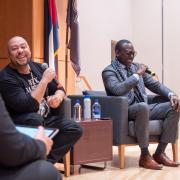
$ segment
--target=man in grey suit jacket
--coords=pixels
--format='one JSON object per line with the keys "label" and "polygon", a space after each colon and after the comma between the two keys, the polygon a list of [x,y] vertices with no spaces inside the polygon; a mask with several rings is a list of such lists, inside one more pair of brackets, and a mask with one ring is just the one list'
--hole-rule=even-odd
{"label": "man in grey suit jacket", "polygon": [[44,135],[44,131],[42,127],[40,127],[35,139],[33,139],[17,131],[6,109],[3,101],[0,94],[0,153],[0,179],[3,180],[41,180],[60,180],[61,176],[59,172],[54,168],[53,164],[45,160],[47,155],[51,149],[52,145],[52,140]]}
{"label": "man in grey suit jacket", "polygon": [[[128,111],[128,117],[135,121],[135,131],[137,139],[139,145],[141,150],[141,154],[139,162],[139,166],[150,169],[162,169],[162,165],[176,167],[180,164],[169,159],[165,153],[165,149],[168,143],[174,143],[177,137],[178,131],[178,126],[180,106],[180,102],[177,95],[165,86],[158,81],[154,80],[151,75],[147,73],[147,66],[143,64],[136,63],[132,62],[136,53],[133,46],[131,42],[127,40],[121,40],[116,43],[115,50],[116,58],[112,61],[111,65],[107,66],[102,72],[102,76],[105,88],[108,95],[117,96],[126,96],[128,99],[129,108]],[[148,129],[148,125],[149,119],[164,119],[162,132],[159,145],[158,146],[155,153],[151,156],[148,149],[149,135]],[[147,95],[145,89],[145,87],[152,91],[152,92],[161,96],[167,100],[167,101],[163,103],[159,103],[148,105],[147,102]]]}

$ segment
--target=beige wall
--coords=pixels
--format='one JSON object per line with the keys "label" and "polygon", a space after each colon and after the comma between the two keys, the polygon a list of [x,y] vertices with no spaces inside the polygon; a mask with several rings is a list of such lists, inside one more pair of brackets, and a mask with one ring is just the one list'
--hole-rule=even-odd
{"label": "beige wall", "polygon": [[[164,0],[163,5],[161,0],[150,0],[146,1],[142,0],[132,0],[133,16],[133,20],[132,18],[133,26],[133,39],[138,51],[138,55],[137,59],[149,65],[150,68],[158,74],[160,80],[171,89],[175,91],[180,96],[179,80],[178,73],[180,66],[179,56],[180,54],[180,22],[179,24],[180,16],[180,0]],[[162,19],[162,5],[164,10],[163,17],[163,22]]]}
{"label": "beige wall", "polygon": [[[158,74],[160,81],[162,81],[162,75],[164,78],[164,83],[180,95],[180,89],[178,83],[178,73],[180,66],[179,56],[180,52],[180,47],[179,43],[180,37],[180,0],[164,0],[164,24],[163,28],[164,34],[162,32],[162,0],[96,0],[78,0],[79,15],[80,23],[80,52],[81,56],[82,76],[84,74],[94,89],[98,90],[102,90],[103,86],[101,78],[101,72],[104,67],[110,63],[111,51],[110,47],[111,39],[116,40],[126,38],[132,41],[138,53],[136,60],[146,64],[154,71]],[[164,58],[161,56],[163,52]],[[164,39],[162,41],[162,34]]]}
{"label": "beige wall", "polygon": [[80,27],[80,54],[82,71],[81,74],[85,76],[91,85],[93,89],[100,90],[104,89],[101,77],[101,72],[105,66],[109,64],[111,60],[111,40],[117,40],[123,38],[131,38],[132,33],[131,29],[132,29],[130,2],[130,0],[78,0],[79,17]]}
{"label": "beige wall", "polygon": [[137,52],[137,57],[136,55],[135,61],[137,61],[148,65],[150,69],[151,69],[158,74],[160,80],[161,82],[162,76],[162,24],[161,1],[163,0],[133,0],[131,5],[132,9],[132,33],[133,31],[132,40],[134,45]]}
{"label": "beige wall", "polygon": [[180,74],[179,76],[180,68],[180,1],[178,0],[164,0],[164,82],[176,92],[177,92],[180,97],[180,79],[179,81]]}

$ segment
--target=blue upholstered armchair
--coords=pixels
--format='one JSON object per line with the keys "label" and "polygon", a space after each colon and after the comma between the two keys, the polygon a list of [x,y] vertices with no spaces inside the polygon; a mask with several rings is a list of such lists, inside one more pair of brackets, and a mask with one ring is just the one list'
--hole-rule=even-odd
{"label": "blue upholstered armchair", "polygon": [[[119,152],[119,166],[121,169],[125,167],[125,147],[129,145],[137,145],[137,141],[135,136],[134,127],[134,121],[129,121],[128,118],[128,102],[126,98],[124,97],[116,96],[118,97],[112,96],[107,96],[105,92],[101,91],[86,91],[82,93],[84,94],[88,94],[91,96],[92,102],[93,104],[94,100],[98,98],[101,105],[102,112],[102,118],[106,118],[109,117],[112,119],[113,123],[113,144],[114,146],[118,146]],[[162,124],[162,120],[159,120],[155,119],[150,121],[149,125],[150,135],[150,143],[157,143],[159,140],[159,136],[161,133]],[[80,99],[80,102],[83,107],[83,95],[70,95],[72,96],[67,96],[71,99],[71,103],[72,107],[74,105],[77,98]],[[178,157],[178,148],[177,143],[173,144],[172,143],[173,155],[173,160],[176,161]],[[163,99],[158,96],[149,96],[148,101],[149,99],[149,103],[154,103],[158,101],[163,101]]]}

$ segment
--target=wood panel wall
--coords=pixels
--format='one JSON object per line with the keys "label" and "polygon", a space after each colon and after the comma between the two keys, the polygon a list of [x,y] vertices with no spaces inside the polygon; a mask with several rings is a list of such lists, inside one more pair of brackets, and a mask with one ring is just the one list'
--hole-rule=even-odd
{"label": "wood panel wall", "polygon": [[7,41],[12,37],[18,35],[23,36],[28,42],[31,48],[32,48],[32,32],[31,34],[32,26],[32,2],[28,0],[20,0],[16,1],[8,0],[0,0],[0,28],[1,26],[0,35],[0,67],[4,66],[9,62],[6,48],[7,46]]}
{"label": "wood panel wall", "polygon": [[[43,33],[44,29],[44,0],[0,0],[0,25],[1,29],[0,34],[0,68],[4,67],[5,65],[9,63],[7,51],[6,46],[7,48],[7,43],[10,38],[14,36],[21,36],[25,38],[29,44],[32,51],[32,57],[35,61],[40,62],[44,62],[44,55],[43,51],[44,45],[44,37]],[[66,67],[65,56],[66,42],[65,44],[66,34],[66,20],[67,0],[56,0],[58,20],[59,22],[59,32],[60,48],[58,54],[58,63],[59,71],[58,78],[65,87],[65,82],[67,79],[67,94],[73,94],[75,90],[75,74],[72,69],[70,61],[68,59],[67,67],[68,71],[69,72],[65,73]],[[68,75],[66,78],[66,74]]]}

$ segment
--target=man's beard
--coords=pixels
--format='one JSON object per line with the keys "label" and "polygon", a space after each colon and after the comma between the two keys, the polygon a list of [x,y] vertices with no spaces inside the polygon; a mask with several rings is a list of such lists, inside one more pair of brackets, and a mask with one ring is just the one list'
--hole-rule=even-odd
{"label": "man's beard", "polygon": [[17,61],[14,62],[10,57],[11,64],[16,67],[24,67],[28,65],[31,59],[32,58],[28,58],[26,62],[23,64],[21,64]]}

